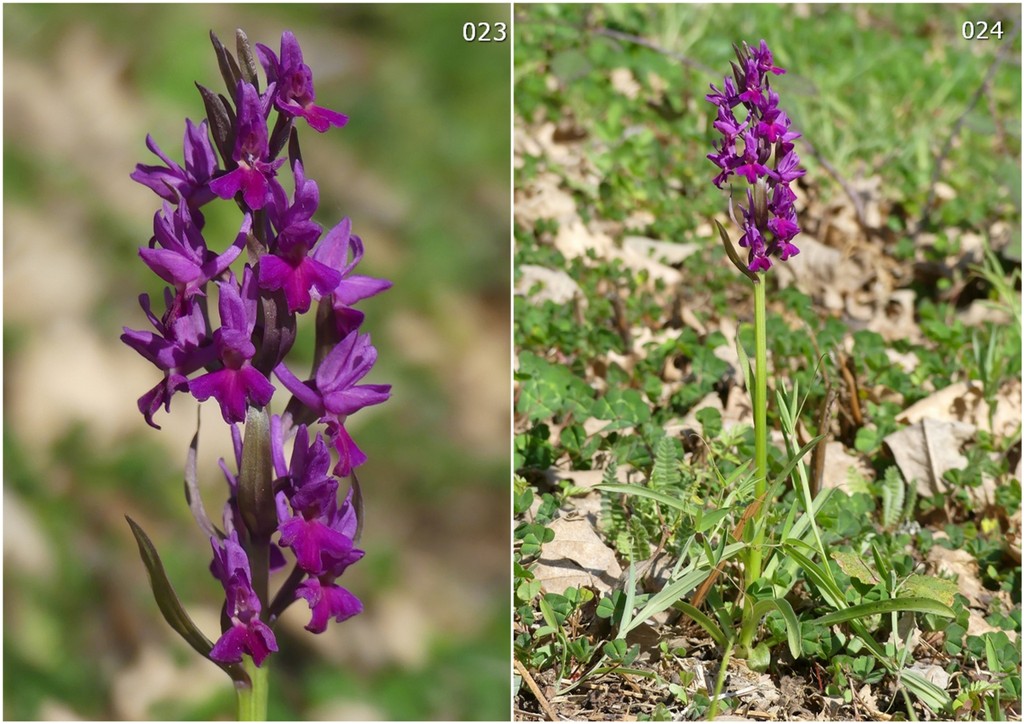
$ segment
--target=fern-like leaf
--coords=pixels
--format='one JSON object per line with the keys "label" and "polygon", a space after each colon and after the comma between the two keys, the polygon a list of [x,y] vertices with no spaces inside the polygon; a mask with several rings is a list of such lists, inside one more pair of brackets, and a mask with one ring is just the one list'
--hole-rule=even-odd
{"label": "fern-like leaf", "polygon": [[885,472],[881,485],[882,509],[882,523],[884,528],[891,528],[900,522],[903,516],[906,493],[906,487],[896,466],[890,466]]}

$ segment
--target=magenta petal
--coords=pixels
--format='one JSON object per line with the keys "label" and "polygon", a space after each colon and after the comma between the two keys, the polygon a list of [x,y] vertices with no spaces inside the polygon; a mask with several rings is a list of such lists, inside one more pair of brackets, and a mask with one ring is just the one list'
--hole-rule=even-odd
{"label": "magenta petal", "polygon": [[373,296],[386,290],[393,286],[393,281],[361,275],[353,275],[343,279],[334,290],[334,297],[337,302],[347,305],[352,305],[363,299]]}
{"label": "magenta petal", "polygon": [[269,654],[278,650],[277,642],[272,630],[263,622],[258,619],[253,619],[247,629],[246,644],[255,664],[259,667]]}
{"label": "magenta petal", "polygon": [[309,125],[315,130],[322,133],[327,131],[331,126],[342,127],[346,125],[349,119],[346,115],[337,112],[329,109],[314,105],[309,105],[304,110],[303,115],[306,119]]}
{"label": "magenta petal", "polygon": [[365,407],[383,403],[390,397],[390,385],[367,384],[356,386],[325,395],[324,404],[327,410],[338,415],[351,415]]}
{"label": "magenta petal", "polygon": [[283,362],[273,369],[275,374],[285,387],[290,392],[305,405],[316,412],[322,414],[323,410],[322,400],[319,394],[314,388],[297,378]]}
{"label": "magenta petal", "polygon": [[237,374],[237,370],[223,369],[215,372],[208,373],[190,381],[189,390],[198,401],[205,401],[212,397],[216,399],[220,406],[224,418],[228,423],[235,422],[243,422],[245,418],[246,405],[244,384]]}
{"label": "magenta petal", "polygon": [[145,247],[139,250],[139,255],[143,260],[156,274],[169,283],[176,286],[183,286],[199,278],[201,269],[197,264],[176,251],[165,249],[156,249]]}
{"label": "magenta petal", "polygon": [[243,379],[249,397],[257,406],[264,406],[269,403],[275,390],[274,386],[270,382],[261,372],[247,363],[239,372]]}
{"label": "magenta petal", "polygon": [[366,462],[367,457],[347,432],[342,424],[337,424],[334,428],[334,435],[332,442],[339,455],[339,460],[333,471],[337,476],[344,477],[349,475],[354,468],[358,467]]}
{"label": "magenta petal", "polygon": [[240,662],[245,649],[248,632],[244,626],[233,626],[223,633],[209,653],[210,659],[223,663],[235,663]]}
{"label": "magenta petal", "polygon": [[291,266],[278,256],[271,254],[266,254],[259,259],[259,283],[260,287],[268,290],[277,290],[282,288],[287,282],[293,271]]}
{"label": "magenta petal", "polygon": [[249,167],[243,177],[243,198],[245,202],[251,209],[256,210],[262,209],[266,204],[270,195],[270,186],[265,176],[259,170]]}
{"label": "magenta petal", "polygon": [[213,180],[209,184],[210,190],[222,199],[230,199],[234,197],[243,186],[245,170],[240,166],[225,175]]}
{"label": "magenta petal", "polygon": [[363,607],[359,599],[345,589],[334,584],[323,584],[319,579],[311,578],[301,584],[297,591],[297,595],[307,600],[312,614],[311,621],[305,628],[314,633],[322,633],[326,628],[327,622],[332,618],[339,622],[347,619],[362,612]]}
{"label": "magenta petal", "polygon": [[352,548],[352,540],[316,519],[307,521],[301,516],[295,516],[279,526],[281,545],[293,548],[299,566],[308,573],[319,574],[325,572],[324,554],[334,559],[344,558]]}

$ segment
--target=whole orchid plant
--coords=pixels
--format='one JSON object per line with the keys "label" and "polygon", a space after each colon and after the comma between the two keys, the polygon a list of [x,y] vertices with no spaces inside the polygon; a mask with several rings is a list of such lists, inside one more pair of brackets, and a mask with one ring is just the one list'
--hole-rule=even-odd
{"label": "whole orchid plant", "polygon": [[[162,616],[192,647],[226,671],[237,685],[240,720],[266,718],[268,657],[279,649],[273,625],[287,607],[301,598],[309,608],[308,630],[316,634],[363,611],[361,601],[336,580],[365,554],[357,545],[361,526],[361,494],[355,470],[368,459],[346,427],[349,416],[388,399],[391,386],[362,382],[378,358],[357,303],[390,287],[391,282],[355,273],[365,249],[347,217],[327,231],[313,220],[320,202],[317,183],[306,176],[299,145],[299,130],[306,125],[320,133],[347,125],[347,116],[316,104],[312,73],[292,32],[282,33],[279,53],[260,43],[253,48],[239,29],[235,56],[210,32],[226,95],[197,84],[207,115],[198,125],[185,119],[183,166],[165,154],[150,136],[145,142],[161,163],[137,166],[131,177],[157,194],[164,202],[154,215],[152,239],[138,251],[143,262],[167,284],[160,308],[144,293],[139,301],[152,329],[125,329],[121,339],[160,370],[159,382],[139,398],[138,406],[149,426],[179,392],[201,401],[214,400],[234,442],[234,461],[221,461],[227,496],[219,522],[208,516],[200,497],[197,470],[198,428],[189,450],[184,474],[186,502],[213,549],[209,570],[224,590],[220,637],[212,641],[198,629],[176,596],[151,539],[129,518]],[[241,217],[234,238],[218,238],[206,229],[202,208],[219,200],[233,202]],[[297,319],[314,309],[315,345],[309,374],[298,371],[288,357],[296,340]],[[281,570],[280,586],[271,593],[270,574]],[[257,67],[262,66],[266,83],[261,85]]]}
{"label": "whole orchid plant", "polygon": [[[774,261],[786,261],[800,252],[793,242],[799,231],[791,183],[805,174],[792,142],[798,137],[769,79],[786,72],[775,65],[773,54],[763,39],[758,46],[733,45],[737,59],[721,90],[713,85],[706,99],[718,109],[713,125],[721,137],[708,157],[719,170],[712,182],[720,189],[728,182],[737,184],[746,204],[740,203],[738,220],[730,200],[730,215],[742,231],[738,245],[748,253],[743,259],[723,226],[716,221],[721,240],[731,261],[753,283],[755,353],[753,366],[740,345],[738,351],[748,384],[752,384],[755,449],[752,477],[754,496],[732,532],[744,563],[743,598],[738,620],[717,610],[721,626],[699,610],[727,556],[717,556],[719,563],[705,578],[689,602],[681,601],[675,605],[707,630],[724,651],[716,689],[721,690],[728,660],[735,649],[753,667],[764,671],[770,658],[766,645],[753,642],[760,620],[775,610],[785,623],[790,651],[796,659],[802,651],[800,623],[785,595],[799,570],[834,611],[814,620],[823,626],[847,622],[867,650],[892,673],[901,673],[909,689],[927,696],[928,686],[903,669],[909,648],[894,646],[880,647],[860,619],[881,614],[891,615],[894,631],[896,611],[915,611],[952,618],[951,601],[938,594],[909,595],[892,579],[890,599],[851,605],[837,583],[815,518],[830,490],[812,498],[804,456],[823,439],[824,431],[797,450],[794,443],[802,403],[796,388],[788,395],[784,381],[776,385],[776,397],[789,459],[770,480],[768,465],[766,317],[766,282]],[[776,497],[783,483],[792,476],[805,514],[798,516],[795,503],[781,526],[780,539],[768,545],[765,539],[771,510],[777,510]],[[877,554],[874,558],[881,576],[892,578],[891,570]],[[929,583],[920,575],[914,581],[920,591]],[[715,697],[708,716],[713,719],[718,705]],[[705,561],[716,559],[709,549]]]}
{"label": "whole orchid plant", "polygon": [[[742,213],[740,246],[748,250],[747,260],[741,260],[724,228],[716,221],[724,245],[731,260],[753,282],[755,302],[755,356],[753,402],[755,429],[755,500],[752,518],[764,507],[767,490],[767,399],[765,303],[765,273],[772,267],[772,257],[784,261],[800,252],[792,241],[799,231],[794,203],[797,199],[789,184],[805,174],[792,142],[801,135],[791,129],[790,119],[779,106],[779,96],[770,86],[770,76],[784,74],[785,70],[775,66],[772,52],[763,38],[756,49],[744,43],[734,48],[738,62],[732,64],[733,75],[724,79],[722,91],[712,85],[706,99],[717,107],[717,117],[713,124],[722,137],[708,157],[720,170],[712,182],[719,188],[733,177],[745,186],[746,205],[740,207]],[[746,561],[745,578],[748,588],[761,574],[763,526],[756,530]],[[737,116],[736,110],[742,110],[742,121]]]}

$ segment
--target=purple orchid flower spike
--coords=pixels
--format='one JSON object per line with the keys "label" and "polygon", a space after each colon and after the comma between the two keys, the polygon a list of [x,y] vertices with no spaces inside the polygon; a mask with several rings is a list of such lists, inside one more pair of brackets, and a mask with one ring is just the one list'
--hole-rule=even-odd
{"label": "purple orchid flower spike", "polygon": [[219,283],[221,328],[214,333],[214,343],[224,368],[198,377],[189,383],[190,392],[201,402],[213,397],[218,401],[225,421],[229,423],[246,421],[246,408],[249,403],[261,407],[268,404],[275,389],[264,375],[251,364],[256,350],[251,338],[256,323],[257,303],[251,268],[246,265],[240,294],[234,279]]}
{"label": "purple orchid flower spike", "polygon": [[175,204],[182,198],[194,211],[217,196],[207,186],[217,169],[217,159],[209,138],[207,121],[202,121],[197,128],[190,119],[186,119],[186,129],[184,139],[184,168],[168,157],[159,147],[149,134],[146,139],[147,148],[163,162],[164,166],[137,164],[136,169],[129,177],[150,189],[167,201]]}
{"label": "purple orchid flower spike", "polygon": [[[145,143],[163,165],[137,164],[130,178],[154,191],[165,203],[154,216],[153,236],[138,253],[147,267],[170,286],[164,290],[165,312],[157,317],[146,294],[139,301],[152,329],[123,328],[122,341],[160,370],[162,377],[137,403],[149,426],[177,392],[188,392],[202,403],[214,398],[233,439],[234,465],[219,461],[227,483],[220,528],[211,520],[198,493],[198,426],[185,460],[185,494],[189,508],[214,550],[209,570],[223,587],[222,634],[214,644],[195,625],[176,596],[152,540],[128,518],[163,618],[197,651],[220,666],[237,685],[241,719],[266,715],[266,679],[252,674],[279,647],[271,627],[287,607],[301,598],[310,606],[309,632],[322,633],[331,620],[342,621],[364,610],[360,600],[336,581],[364,552],[355,545],[359,529],[355,503],[362,495],[352,470],[367,460],[344,427],[349,415],[390,398],[390,385],[361,384],[378,357],[368,335],[357,333],[365,315],[353,305],[390,287],[392,282],[353,273],[365,252],[347,217],[328,232],[313,219],[319,204],[318,184],[305,176],[294,117],[302,116],[318,132],[345,125],[348,117],[316,105],[311,72],[292,33],[282,34],[280,59],[263,45],[257,50],[269,80],[264,95],[259,95],[256,57],[243,31],[236,32],[237,58],[211,33],[218,66],[231,92],[222,96],[197,83],[208,118],[197,125],[186,119],[183,165],[169,158],[149,135]],[[284,363],[296,340],[296,316],[309,311],[314,300],[320,302],[315,323],[314,372],[310,381],[298,381]],[[217,197],[237,201],[243,218],[233,243],[209,245],[200,208]],[[269,378],[271,368],[297,399],[279,414],[270,414],[275,388]],[[291,198],[276,177],[286,158],[280,156],[287,144],[294,184]],[[787,219],[793,200],[776,193],[771,203]],[[216,284],[219,324],[210,318],[210,283]],[[340,502],[338,475],[352,475],[353,487]],[[272,593],[270,572],[288,566],[292,569]],[[319,418],[322,430],[310,431],[304,422]],[[273,135],[267,132],[270,113],[276,112]],[[790,139],[780,133],[776,145],[781,148]],[[294,436],[289,460],[284,446]]]}
{"label": "purple orchid flower spike", "polygon": [[255,88],[251,84],[239,81],[237,92],[238,98],[237,135],[232,157],[237,166],[234,170],[210,182],[210,189],[220,198],[231,199],[240,191],[247,206],[253,210],[259,210],[272,201],[273,192],[278,184],[275,177],[277,169],[284,163],[284,159],[268,160],[269,150],[265,108]]}
{"label": "purple orchid flower spike", "polygon": [[252,587],[249,560],[234,535],[220,542],[211,538],[214,555],[213,571],[215,576],[222,582],[226,595],[225,613],[231,624],[214,645],[209,655],[211,659],[225,663],[241,662],[243,653],[250,655],[256,665],[260,666],[269,654],[278,650],[276,638],[269,626],[258,617],[263,607]]}
{"label": "purple orchid flower spike", "polygon": [[261,43],[256,45],[258,55],[267,75],[268,81],[276,84],[274,100],[276,106],[284,115],[304,117],[311,128],[319,132],[326,132],[331,126],[342,127],[348,123],[347,115],[316,105],[312,74],[309,68],[303,61],[302,51],[292,31],[286,31],[282,34],[280,61],[271,49]]}
{"label": "purple orchid flower spike", "polygon": [[[723,137],[714,147],[716,151],[706,156],[721,170],[712,181],[719,188],[733,176],[744,179],[749,185],[747,189],[748,205],[743,209],[743,232],[738,245],[748,249],[747,271],[756,273],[770,270],[773,256],[785,262],[800,251],[791,241],[800,231],[793,203],[795,196],[789,184],[805,174],[792,142],[800,135],[790,129],[791,120],[779,106],[779,95],[769,85],[768,74],[781,75],[786,71],[775,66],[773,54],[763,39],[756,49],[744,44],[736,49],[739,66],[733,65],[737,86],[729,76],[725,78],[724,92],[712,85],[706,99],[719,109],[713,126]],[[747,114],[741,126],[734,113],[736,105],[742,105]],[[742,153],[737,149],[737,139],[742,140]]]}

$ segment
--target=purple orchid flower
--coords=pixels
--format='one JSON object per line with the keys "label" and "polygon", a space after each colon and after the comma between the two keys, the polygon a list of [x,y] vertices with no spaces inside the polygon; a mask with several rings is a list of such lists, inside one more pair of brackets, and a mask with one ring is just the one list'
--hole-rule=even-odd
{"label": "purple orchid flower", "polygon": [[214,333],[214,342],[219,358],[224,365],[222,369],[202,375],[189,383],[190,392],[201,402],[213,397],[219,402],[225,422],[244,422],[248,402],[260,407],[268,404],[275,389],[264,374],[250,364],[256,350],[251,338],[256,323],[257,303],[251,268],[246,265],[240,295],[234,279],[219,283],[220,298],[219,307],[222,327]]}
{"label": "purple orchid flower", "polygon": [[140,305],[156,332],[133,330],[126,327],[120,339],[165,373],[164,379],[139,399],[139,408],[150,426],[160,429],[153,421],[153,416],[162,405],[169,412],[170,399],[175,392],[187,390],[188,384],[188,375],[216,361],[216,350],[207,329],[205,318],[199,305],[190,303],[180,304],[169,289],[165,289],[165,301],[169,311],[159,320],[151,310],[149,295],[144,294],[139,297]]}
{"label": "purple orchid flower", "polygon": [[329,293],[336,288],[341,280],[341,272],[307,254],[319,236],[322,228],[309,220],[318,203],[318,189],[314,181],[305,181],[301,162],[296,161],[294,169],[295,179],[295,200],[292,206],[279,202],[275,207],[287,209],[284,213],[278,213],[273,225],[280,230],[273,245],[273,253],[262,256],[259,265],[259,279],[261,287],[272,291],[282,289],[290,312],[304,313],[311,307],[311,290],[319,297]]}
{"label": "purple orchid flower", "polygon": [[337,269],[341,272],[338,284],[324,294],[331,294],[336,326],[339,336],[343,338],[360,327],[365,315],[353,306],[358,302],[387,290],[393,285],[389,280],[351,273],[362,259],[364,252],[363,242],[358,236],[351,234],[351,220],[345,216],[320,242],[312,254],[313,259],[332,269]]}
{"label": "purple orchid flower", "polygon": [[276,84],[274,99],[276,107],[283,113],[290,116],[297,116],[305,118],[310,127],[319,132],[326,132],[331,126],[342,127],[348,122],[348,116],[315,104],[315,95],[311,70],[303,61],[302,51],[292,31],[286,31],[282,34],[280,61],[271,49],[262,44],[257,44],[256,49],[269,81]]}
{"label": "purple orchid flower", "polygon": [[232,199],[240,190],[247,206],[253,210],[259,210],[272,200],[273,192],[278,183],[275,178],[277,169],[284,163],[284,159],[268,161],[269,148],[266,121],[267,109],[261,101],[258,92],[251,84],[239,80],[237,93],[238,99],[237,133],[232,158],[238,166],[225,175],[210,182],[210,188],[219,198]]}
{"label": "purple orchid flower", "polygon": [[275,636],[269,626],[258,618],[263,606],[251,586],[251,575],[248,557],[238,542],[236,534],[220,542],[211,538],[214,555],[213,573],[223,584],[226,594],[225,614],[232,624],[220,637],[210,652],[210,659],[224,663],[241,662],[243,653],[250,655],[256,665],[260,666],[270,652],[276,652],[278,648]]}
{"label": "purple orchid flower", "polygon": [[356,385],[370,370],[376,360],[377,352],[370,342],[370,336],[352,331],[326,356],[317,370],[314,381],[302,382],[282,362],[273,370],[284,386],[326,423],[328,436],[339,455],[339,460],[334,470],[335,474],[343,477],[349,475],[352,469],[365,462],[366,456],[356,445],[344,426],[345,417],[365,407],[382,403],[390,397],[390,385],[370,384]]}
{"label": "purple orchid flower", "polygon": [[328,621],[332,618],[339,623],[362,612],[363,606],[360,600],[346,589],[334,583],[331,576],[310,576],[298,587],[296,594],[307,601],[312,612],[311,621],[304,627],[312,633],[322,633],[326,628]]}
{"label": "purple orchid flower", "polygon": [[[270,627],[287,606],[302,597],[312,611],[307,630],[322,633],[331,619],[342,621],[362,611],[362,603],[336,580],[365,553],[355,545],[359,527],[351,489],[340,503],[338,475],[348,475],[367,459],[344,427],[349,415],[390,398],[390,385],[361,384],[378,357],[368,335],[357,333],[364,317],[354,304],[390,287],[392,282],[353,273],[365,252],[347,217],[328,232],[312,219],[320,202],[317,183],[304,175],[293,120],[300,115],[318,132],[345,125],[348,117],[316,105],[311,71],[292,32],[282,34],[280,59],[263,45],[257,50],[269,84],[261,96],[253,78],[253,52],[243,31],[237,32],[238,61],[211,32],[222,75],[231,88],[230,99],[199,86],[209,118],[197,125],[186,119],[183,166],[174,161],[147,135],[146,144],[163,165],[138,164],[130,177],[158,194],[166,202],[154,217],[153,236],[139,254],[144,263],[171,287],[164,290],[166,310],[158,319],[146,294],[139,299],[152,330],[124,329],[121,339],[160,370],[164,378],[137,401],[148,424],[158,428],[152,418],[178,392],[188,392],[201,402],[214,398],[233,438],[234,468],[220,460],[229,493],[221,514],[222,531],[211,520],[197,496],[197,435],[190,447],[185,476],[186,495],[192,514],[211,542],[214,556],[209,568],[224,588],[223,632],[208,654],[239,684],[255,683],[236,664],[249,656],[258,667],[279,647]],[[311,380],[300,382],[281,361],[295,342],[296,314],[308,312],[314,300],[322,302],[316,321],[316,371]],[[233,243],[209,248],[200,207],[217,197],[237,200],[244,217]],[[291,411],[272,416],[267,408],[276,389],[268,374],[273,365],[279,378],[326,428],[315,436],[304,424],[294,429]],[[199,650],[205,638],[189,619],[166,606],[173,593],[154,585],[154,592],[167,623]],[[160,561],[147,535],[128,518],[153,582]],[[291,199],[277,177],[286,144],[294,181]],[[272,595],[269,573],[286,565],[290,549],[294,568]],[[210,281],[217,284],[219,327],[211,324],[207,295]],[[289,464],[285,459],[285,439],[295,436]],[[278,110],[272,138],[267,123],[273,108]],[[237,262],[244,247],[249,253],[248,263]],[[226,167],[220,170],[211,137]],[[339,455],[332,471],[332,448]],[[230,266],[243,265],[240,277]]]}
{"label": "purple orchid flower", "polygon": [[[352,548],[347,555],[332,561],[328,569],[322,575],[309,575],[297,590],[297,595],[307,601],[312,612],[312,617],[306,629],[316,634],[325,630],[328,621],[332,618],[340,622],[361,612],[363,607],[358,598],[334,582],[349,566],[362,558],[365,552],[357,548]],[[337,507],[336,502],[332,500],[326,517],[332,529],[351,539],[355,534],[358,523],[352,502],[352,493],[350,489],[341,507]]]}
{"label": "purple orchid flower", "polygon": [[182,203],[174,210],[165,202],[162,211],[154,215],[154,234],[149,247],[144,247],[139,250],[140,257],[156,274],[176,288],[179,293],[177,301],[182,302],[201,292],[207,282],[221,275],[241,253],[251,228],[251,217],[246,214],[234,243],[219,255],[208,249],[206,243],[197,226],[193,223],[187,204]]}
{"label": "purple orchid flower", "polygon": [[313,444],[309,446],[307,429],[304,425],[297,429],[289,475],[289,485],[277,495],[279,527],[281,545],[292,548],[300,568],[312,574],[323,574],[334,560],[345,559],[353,549],[352,538],[330,527],[328,517],[336,502],[338,483],[327,474],[330,463],[330,454],[322,437],[318,434]]}
{"label": "purple orchid flower", "polygon": [[182,198],[194,211],[216,197],[207,184],[217,170],[217,159],[209,138],[207,120],[202,121],[197,128],[190,119],[186,119],[186,129],[184,139],[184,169],[164,153],[149,134],[146,138],[146,145],[166,166],[136,164],[136,170],[129,176],[135,181],[151,189],[165,200],[176,204]]}

